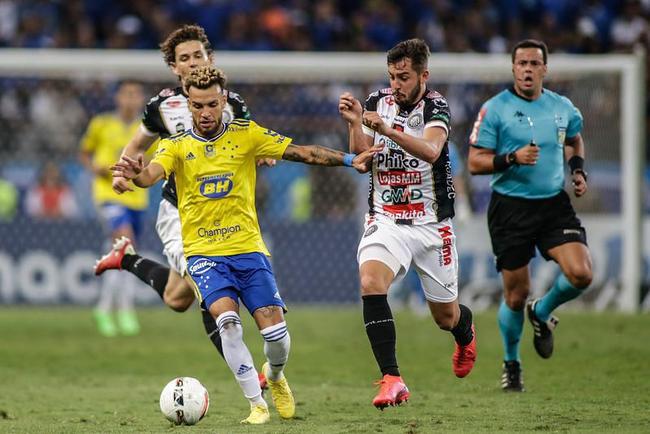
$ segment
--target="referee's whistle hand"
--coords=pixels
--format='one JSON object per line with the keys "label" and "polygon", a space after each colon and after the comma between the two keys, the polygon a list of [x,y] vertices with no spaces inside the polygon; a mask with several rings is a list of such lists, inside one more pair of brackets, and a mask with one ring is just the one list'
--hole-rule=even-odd
{"label": "referee's whistle hand", "polygon": [[516,163],[522,165],[535,165],[539,157],[539,147],[533,144],[528,144],[523,147],[519,149],[515,152],[516,159]]}
{"label": "referee's whistle hand", "polygon": [[587,184],[585,179],[583,175],[579,173],[572,174],[572,184],[574,191],[575,197],[581,197],[586,193],[587,189]]}

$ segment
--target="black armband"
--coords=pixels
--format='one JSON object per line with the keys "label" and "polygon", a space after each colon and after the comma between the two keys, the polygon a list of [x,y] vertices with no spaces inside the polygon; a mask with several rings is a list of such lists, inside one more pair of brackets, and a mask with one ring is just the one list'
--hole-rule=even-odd
{"label": "black armband", "polygon": [[584,158],[580,156],[575,155],[568,160],[568,164],[570,168],[570,172],[572,175],[578,173],[582,175],[586,182],[588,176],[586,171],[584,169]]}
{"label": "black armband", "polygon": [[500,172],[504,171],[514,164],[516,164],[516,157],[514,153],[515,152],[511,152],[506,154],[499,154],[494,156],[493,160],[494,172]]}
{"label": "black armband", "polygon": [[577,170],[583,170],[584,168],[584,158],[580,156],[576,155],[574,155],[568,160],[568,164],[570,168],[570,170],[572,174]]}

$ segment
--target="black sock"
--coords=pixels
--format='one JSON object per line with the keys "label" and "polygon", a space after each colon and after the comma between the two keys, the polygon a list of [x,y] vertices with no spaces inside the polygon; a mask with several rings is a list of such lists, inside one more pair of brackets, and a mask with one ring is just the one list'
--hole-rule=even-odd
{"label": "black sock", "polygon": [[164,301],[163,294],[169,277],[170,269],[154,261],[144,258],[136,254],[134,255],[124,255],[121,264],[122,269],[129,271],[155,290]]}
{"label": "black sock", "polygon": [[456,341],[460,346],[465,346],[472,342],[473,337],[472,326],[472,311],[466,306],[461,304],[459,305],[460,311],[460,317],[458,323],[451,331]]}
{"label": "black sock", "polygon": [[370,342],[376,360],[383,375],[391,375],[400,376],[396,358],[396,334],[394,320],[387,299],[387,295],[368,295],[362,297],[363,307],[363,315],[366,332]]}
{"label": "black sock", "polygon": [[224,356],[223,354],[222,343],[220,335],[217,330],[217,326],[216,321],[208,311],[202,308],[201,307],[201,312],[203,320],[203,323],[206,333],[213,344],[222,357]]}

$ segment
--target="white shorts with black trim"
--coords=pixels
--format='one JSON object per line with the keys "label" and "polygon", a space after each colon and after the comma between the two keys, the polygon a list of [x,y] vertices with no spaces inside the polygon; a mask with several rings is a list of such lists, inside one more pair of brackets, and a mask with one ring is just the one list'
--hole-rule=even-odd
{"label": "white shorts with black trim", "polygon": [[182,235],[181,234],[181,226],[179,213],[177,208],[168,201],[164,199],[160,201],[156,224],[156,230],[160,239],[163,244],[163,252],[167,259],[169,266],[180,275],[184,277],[187,267],[187,263],[184,256]]}
{"label": "white shorts with black trim", "polygon": [[412,262],[422,282],[426,299],[433,302],[446,303],[454,301],[458,295],[458,257],[456,249],[456,240],[451,219],[446,219],[441,222],[418,225],[403,225],[394,223],[390,218],[380,215],[370,217],[366,215],[366,222],[364,226],[364,232],[359,245],[357,255],[359,266],[368,260],[374,260],[384,263],[393,271],[396,279],[404,277]]}

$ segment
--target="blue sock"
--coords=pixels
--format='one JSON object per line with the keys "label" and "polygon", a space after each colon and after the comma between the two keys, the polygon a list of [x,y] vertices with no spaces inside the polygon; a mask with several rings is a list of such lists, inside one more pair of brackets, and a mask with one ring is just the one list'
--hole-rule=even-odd
{"label": "blue sock", "polygon": [[524,320],[524,311],[515,311],[509,308],[504,301],[502,301],[498,313],[498,323],[504,346],[505,352],[505,361],[519,361],[519,344],[522,333]]}
{"label": "blue sock", "polygon": [[547,321],[551,314],[556,308],[564,303],[577,297],[581,294],[583,290],[572,286],[564,274],[560,274],[551,288],[537,303],[535,306],[535,313],[541,321]]}

